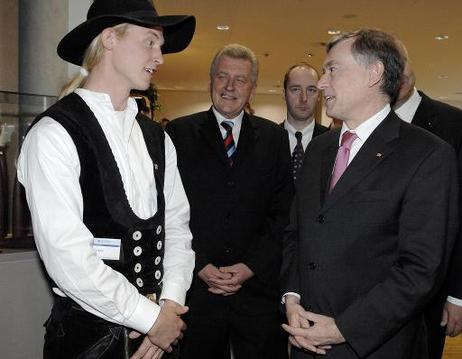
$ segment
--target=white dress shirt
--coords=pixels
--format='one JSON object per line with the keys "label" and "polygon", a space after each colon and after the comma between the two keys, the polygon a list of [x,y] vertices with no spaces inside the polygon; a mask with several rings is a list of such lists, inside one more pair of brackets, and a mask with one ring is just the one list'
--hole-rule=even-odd
{"label": "white dress shirt", "polygon": [[302,145],[305,152],[308,145],[312,139],[314,130],[315,123],[314,118],[306,127],[301,130],[298,130],[293,127],[288,121],[284,121],[284,127],[287,131],[289,135],[288,138],[289,138],[290,152],[292,154],[297,143],[297,138],[296,140],[295,133],[297,132],[301,132],[302,134]]}
{"label": "white dress shirt", "polygon": [[[50,276],[58,287],[53,289],[58,295],[70,297],[88,311],[106,320],[146,333],[153,325],[160,311],[160,307],[146,298],[122,275],[98,259],[92,247],[93,235],[83,223],[83,200],[79,183],[80,165],[77,150],[68,132],[58,122],[46,116],[32,128],[24,141],[18,161],[18,179],[24,185],[32,218],[34,235],[38,251]],[[117,163],[129,203],[135,214],[145,220],[157,212],[157,195],[152,163],[139,125],[136,121],[137,107],[134,99],[129,99],[125,111],[115,111],[109,95],[78,88],[76,93],[84,100],[94,114],[102,128]],[[163,288],[160,299],[170,299],[183,304],[192,279],[195,257],[191,247],[192,236],[189,227],[189,206],[177,167],[176,152],[171,139],[165,134],[165,180],[164,185],[165,207],[165,246]]]}
{"label": "white dress shirt", "polygon": [[243,110],[234,118],[230,119],[226,118],[222,115],[212,106],[212,110],[216,118],[223,140],[226,136],[226,132],[225,127],[221,126],[221,122],[226,121],[232,121],[234,124],[232,128],[233,139],[235,144],[236,149],[237,147],[240,133],[240,129],[241,129],[244,112]]}
{"label": "white dress shirt", "polygon": [[419,105],[422,99],[416,88],[414,87],[413,93],[399,108],[395,109],[395,113],[404,121],[408,123],[411,123]]}

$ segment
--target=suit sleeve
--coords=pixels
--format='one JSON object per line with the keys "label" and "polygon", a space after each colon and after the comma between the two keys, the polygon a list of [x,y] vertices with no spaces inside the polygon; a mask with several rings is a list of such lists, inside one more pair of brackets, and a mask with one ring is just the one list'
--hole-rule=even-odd
{"label": "suit sleeve", "polygon": [[288,222],[288,216],[293,193],[293,181],[290,172],[290,154],[288,138],[285,131],[278,131],[279,137],[279,144],[276,158],[274,163],[275,173],[273,180],[272,192],[269,205],[257,239],[254,243],[248,250],[244,258],[244,263],[262,280],[267,283],[274,283],[275,278],[279,277],[280,262],[275,264],[275,258],[281,259],[283,231]]}
{"label": "suit sleeve", "polygon": [[417,314],[436,291],[444,278],[452,246],[457,235],[458,207],[458,178],[454,151],[448,146],[444,145],[436,148],[423,158],[408,186],[404,198],[402,198],[398,225],[399,247],[397,257],[387,276],[349,306],[345,311],[335,318],[337,326],[347,341],[361,357],[366,357],[383,344]]}

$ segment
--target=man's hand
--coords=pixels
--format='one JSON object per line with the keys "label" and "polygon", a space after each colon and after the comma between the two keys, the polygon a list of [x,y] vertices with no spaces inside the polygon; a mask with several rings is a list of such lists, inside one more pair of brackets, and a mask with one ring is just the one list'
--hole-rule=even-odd
{"label": "man's hand", "polygon": [[232,279],[232,274],[220,271],[218,268],[211,264],[207,264],[202,270],[198,272],[199,278],[203,280],[207,284],[209,288],[208,290],[215,294],[225,295],[224,296],[233,294],[242,287],[241,285],[229,284],[229,280]]}
{"label": "man's hand", "polygon": [[179,304],[170,300],[165,300],[162,307],[159,315],[152,328],[148,331],[147,336],[152,344],[159,347],[163,350],[169,352],[173,351],[171,345],[177,343],[177,341],[183,337],[182,332],[186,329],[186,325],[180,317],[188,311],[188,307]]}
{"label": "man's hand", "polygon": [[250,278],[254,276],[253,272],[246,264],[242,263],[238,263],[231,266],[224,267],[220,267],[219,272],[231,274],[232,277],[225,282],[229,285],[241,285]]}
{"label": "man's hand", "polygon": [[[159,359],[163,356],[164,352],[161,348],[157,346],[152,343],[147,336],[146,336],[140,346],[137,350],[129,359]],[[132,331],[129,335],[130,339],[135,339],[142,335],[136,331]]]}
{"label": "man's hand", "polygon": [[453,337],[459,335],[462,331],[462,307],[452,303],[446,301],[443,311],[442,317],[441,326],[446,326],[446,335]]}
{"label": "man's hand", "polygon": [[[284,324],[282,326],[293,338],[290,342],[300,348],[303,348],[318,354],[326,354],[326,349],[330,348],[332,344],[339,344],[345,342],[345,340],[335,323],[334,319],[330,317],[317,314],[307,311],[301,311],[294,307],[294,310],[297,310],[297,315],[299,315],[309,322],[313,323],[312,325],[306,328],[306,323],[304,326],[296,327]],[[294,322],[297,326],[297,321]]]}

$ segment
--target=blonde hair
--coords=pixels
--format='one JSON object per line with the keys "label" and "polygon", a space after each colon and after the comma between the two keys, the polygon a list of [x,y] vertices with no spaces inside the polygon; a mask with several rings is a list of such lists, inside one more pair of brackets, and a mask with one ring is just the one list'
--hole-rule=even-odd
{"label": "blonde hair", "polygon": [[[83,62],[81,66],[83,70],[70,79],[63,87],[60,93],[59,98],[60,99],[66,96],[71,93],[76,89],[83,86],[85,83],[86,78],[88,74],[100,61],[103,55],[104,49],[101,38],[101,33],[94,38],[86,50],[84,54]],[[123,23],[117,25],[111,28],[115,31],[117,37],[122,37],[126,33],[129,23]],[[85,71],[87,72],[85,75]]]}

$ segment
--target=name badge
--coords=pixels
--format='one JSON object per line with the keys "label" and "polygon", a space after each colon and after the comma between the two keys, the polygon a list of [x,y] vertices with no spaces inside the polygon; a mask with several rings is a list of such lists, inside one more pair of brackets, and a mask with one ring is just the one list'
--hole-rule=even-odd
{"label": "name badge", "polygon": [[96,252],[98,258],[104,260],[119,260],[120,258],[121,239],[105,238],[94,238],[93,243],[93,248]]}

